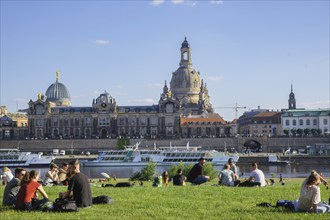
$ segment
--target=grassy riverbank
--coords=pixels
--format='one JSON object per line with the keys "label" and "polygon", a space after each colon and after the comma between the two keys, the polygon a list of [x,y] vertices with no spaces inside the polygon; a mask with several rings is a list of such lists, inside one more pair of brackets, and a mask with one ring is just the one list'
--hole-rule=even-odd
{"label": "grassy riverbank", "polygon": [[[93,196],[103,195],[107,195],[113,198],[115,203],[111,205],[95,205],[91,208],[79,210],[77,213],[58,213],[36,212],[21,212],[1,207],[0,212],[1,219],[62,219],[159,219],[317,219],[330,219],[330,214],[319,214],[291,213],[279,208],[273,208],[257,207],[256,203],[269,202],[274,205],[277,200],[284,199],[293,200],[298,198],[302,179],[286,179],[286,185],[282,186],[278,184],[271,186],[260,188],[238,188],[220,187],[210,186],[216,182],[213,182],[198,186],[175,187],[171,185],[157,188],[151,186],[151,182],[145,182],[143,186],[138,186],[130,188],[101,188],[99,183],[94,184],[92,187]],[[50,197],[51,201],[56,199],[58,192],[66,190],[66,187],[59,186],[57,187],[46,187],[46,191]],[[322,184],[321,189],[322,201],[328,201],[330,194],[330,190],[326,190]],[[2,202],[4,186],[0,186],[0,198]]]}

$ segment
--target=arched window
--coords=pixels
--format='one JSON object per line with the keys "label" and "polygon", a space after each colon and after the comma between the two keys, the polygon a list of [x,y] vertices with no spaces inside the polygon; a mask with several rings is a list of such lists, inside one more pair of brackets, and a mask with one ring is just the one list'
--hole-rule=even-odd
{"label": "arched window", "polygon": [[317,119],[313,119],[313,125],[317,125]]}
{"label": "arched window", "polygon": [[295,119],[293,121],[293,126],[296,126],[297,123]]}
{"label": "arched window", "polygon": [[306,125],[310,125],[310,120],[308,118],[306,121]]}
{"label": "arched window", "polygon": [[301,118],[299,121],[299,125],[303,125],[303,120]]}
{"label": "arched window", "polygon": [[326,119],[327,118],[323,119],[323,124],[326,125],[328,124],[328,120]]}

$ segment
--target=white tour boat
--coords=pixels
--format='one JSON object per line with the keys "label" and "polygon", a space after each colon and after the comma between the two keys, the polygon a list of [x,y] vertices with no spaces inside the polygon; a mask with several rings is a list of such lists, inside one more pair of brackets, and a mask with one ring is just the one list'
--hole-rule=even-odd
{"label": "white tour boat", "polygon": [[236,163],[239,157],[236,155],[227,155],[223,152],[219,152],[215,150],[202,150],[200,146],[196,147],[190,147],[188,142],[186,146],[182,147],[172,147],[170,143],[170,147],[161,147],[157,149],[155,145],[153,149],[138,149],[139,143],[138,143],[133,146],[126,146],[124,150],[108,150],[100,151],[97,159],[90,161],[81,161],[82,165],[86,167],[116,167],[139,166],[144,166],[150,161],[155,162],[157,166],[169,166],[174,164],[185,163],[183,164],[197,163],[199,158],[203,157],[206,161],[215,165],[223,165],[227,162],[229,158],[233,158]]}
{"label": "white tour boat", "polygon": [[7,166],[8,167],[37,167],[48,166],[55,160],[55,156],[43,156],[42,153],[21,152],[20,150],[16,149],[0,149],[0,166],[3,167]]}

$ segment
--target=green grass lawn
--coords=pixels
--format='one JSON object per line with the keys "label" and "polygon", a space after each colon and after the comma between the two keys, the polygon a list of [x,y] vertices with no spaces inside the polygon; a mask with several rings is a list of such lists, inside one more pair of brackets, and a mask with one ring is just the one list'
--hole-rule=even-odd
{"label": "green grass lawn", "polygon": [[[0,207],[0,219],[26,219],[30,220],[41,219],[100,219],[194,219],[279,219],[330,219],[330,214],[320,214],[292,213],[280,208],[273,208],[257,207],[256,203],[268,202],[274,205],[277,200],[285,199],[292,200],[299,198],[299,189],[303,179],[286,179],[286,185],[282,186],[278,184],[261,188],[218,187],[210,186],[216,182],[211,182],[204,185],[198,186],[175,187],[171,185],[156,188],[151,186],[151,182],[145,182],[143,187],[139,186],[128,188],[101,188],[99,182],[92,186],[93,196],[107,195],[113,198],[115,203],[111,205],[95,205],[91,208],[86,209],[82,209],[75,213],[23,212]],[[66,191],[66,187],[60,186],[56,187],[46,187],[45,189],[52,201],[56,199],[59,191]],[[321,189],[322,201],[328,201],[330,194],[330,190],[326,190],[322,184]],[[0,198],[2,202],[4,186],[0,186]]]}

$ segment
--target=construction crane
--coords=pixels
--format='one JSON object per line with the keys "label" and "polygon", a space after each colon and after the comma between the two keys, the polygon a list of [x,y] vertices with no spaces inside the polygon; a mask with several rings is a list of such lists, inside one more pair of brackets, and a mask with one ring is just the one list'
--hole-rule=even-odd
{"label": "construction crane", "polygon": [[226,109],[224,108],[229,109],[234,109],[235,111],[235,119],[237,119],[238,109],[245,109],[248,107],[244,106],[238,106],[238,104],[236,101],[235,106],[223,107],[215,107],[215,109]]}

